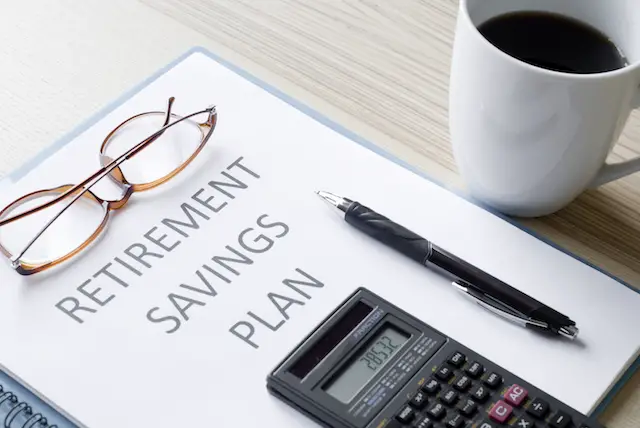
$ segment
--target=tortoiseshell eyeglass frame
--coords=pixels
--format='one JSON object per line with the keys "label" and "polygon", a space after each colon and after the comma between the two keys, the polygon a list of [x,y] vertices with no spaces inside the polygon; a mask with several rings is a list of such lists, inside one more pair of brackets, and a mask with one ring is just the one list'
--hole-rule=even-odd
{"label": "tortoiseshell eyeglass frame", "polygon": [[[0,243],[0,252],[9,259],[14,270],[21,275],[30,275],[41,272],[60,264],[71,258],[86,248],[104,231],[111,211],[122,209],[134,193],[152,189],[170,180],[187,167],[200,153],[212,135],[217,123],[217,113],[214,105],[182,117],[171,112],[175,97],[170,97],[166,111],[154,111],[142,113],[131,117],[120,124],[107,135],[100,148],[100,158],[101,168],[77,185],[68,184],[27,194],[11,203],[0,211],[0,227],[7,225],[52,206],[68,198],[72,199],[40,230],[36,232],[32,240],[17,254],[13,254]],[[192,155],[170,173],[152,182],[137,184],[128,182],[120,167],[122,163],[134,157],[156,140],[169,128],[194,117],[207,113],[207,120],[202,123],[197,123],[201,136],[200,142]],[[90,237],[80,245],[65,255],[54,260],[50,260],[39,263],[29,263],[22,260],[23,256],[44,232],[74,203],[83,196],[103,206],[103,219]],[[164,123],[160,129],[115,159],[105,156],[106,148],[114,135],[125,126],[135,120],[150,115],[164,115]],[[104,200],[95,195],[90,189],[107,175],[123,188],[123,195],[117,200]],[[28,201],[47,195],[59,195],[47,202],[10,217],[4,218],[11,210]]]}

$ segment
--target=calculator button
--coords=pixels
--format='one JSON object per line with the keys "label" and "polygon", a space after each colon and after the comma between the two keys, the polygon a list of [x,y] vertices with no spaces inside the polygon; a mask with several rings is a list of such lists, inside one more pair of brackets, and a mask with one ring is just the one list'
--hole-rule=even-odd
{"label": "calculator button", "polygon": [[463,426],[465,421],[463,417],[459,414],[455,414],[448,417],[444,425],[448,428],[459,428]]}
{"label": "calculator button", "polygon": [[535,421],[529,416],[525,414],[523,414],[518,418],[516,422],[513,426],[513,428],[535,428]]}
{"label": "calculator button", "polygon": [[494,372],[491,372],[484,381],[485,384],[494,389],[502,383],[502,377],[498,374]]}
{"label": "calculator button", "polygon": [[458,399],[458,394],[452,389],[451,389],[444,391],[440,396],[440,400],[445,404],[449,406],[452,406]]}
{"label": "calculator button", "polygon": [[435,374],[435,376],[441,380],[446,382],[447,381],[453,376],[453,374],[452,370],[448,367],[443,365],[443,366],[438,369]]}
{"label": "calculator button", "polygon": [[458,404],[457,409],[464,415],[468,417],[472,416],[475,412],[477,408],[477,406],[474,402],[474,401],[468,399],[464,399],[466,400],[463,400]]}
{"label": "calculator button", "polygon": [[495,421],[501,423],[506,422],[511,416],[513,412],[513,407],[501,400],[499,400],[491,409],[489,413],[489,417]]}
{"label": "calculator button", "polygon": [[539,398],[534,398],[529,406],[526,410],[526,412],[539,419],[543,419],[546,415],[549,409],[549,404],[545,401]]}
{"label": "calculator button", "polygon": [[436,379],[430,378],[425,383],[422,387],[421,389],[428,394],[431,395],[435,394],[440,388],[440,385]]}
{"label": "calculator button", "polygon": [[428,411],[427,413],[435,420],[439,420],[440,419],[444,416],[446,412],[446,408],[440,403],[435,403]]}
{"label": "calculator button", "polygon": [[433,428],[433,423],[431,419],[427,416],[426,416],[419,418],[413,423],[412,427],[415,428]]}
{"label": "calculator button", "polygon": [[459,352],[456,352],[450,356],[448,360],[449,363],[456,367],[461,367],[464,363],[466,359],[465,355]]}
{"label": "calculator button", "polygon": [[411,407],[407,406],[406,406],[396,415],[396,419],[400,422],[404,424],[408,424],[413,420],[415,416],[415,412],[414,411]]}
{"label": "calculator button", "polygon": [[461,376],[455,380],[453,386],[458,390],[462,392],[464,392],[469,389],[471,385],[471,381],[469,377],[468,377],[464,375],[462,376]]}
{"label": "calculator button", "polygon": [[496,428],[496,425],[491,422],[492,421],[484,420],[477,425],[477,428]]}
{"label": "calculator button", "polygon": [[503,397],[506,402],[512,405],[518,407],[526,399],[528,395],[528,391],[519,385],[513,384],[505,393]]}
{"label": "calculator button", "polygon": [[489,395],[489,391],[488,388],[483,385],[479,384],[477,385],[471,389],[470,394],[472,399],[477,402],[482,403],[487,399]]}
{"label": "calculator button", "polygon": [[484,371],[484,367],[478,362],[474,361],[465,370],[468,375],[475,379],[482,375]]}
{"label": "calculator button", "polygon": [[571,418],[568,414],[564,412],[559,410],[551,417],[548,423],[550,427],[555,428],[566,428],[571,422]]}
{"label": "calculator button", "polygon": [[409,405],[414,408],[418,410],[420,410],[426,407],[427,403],[427,394],[421,391],[417,391],[413,396],[409,402]]}

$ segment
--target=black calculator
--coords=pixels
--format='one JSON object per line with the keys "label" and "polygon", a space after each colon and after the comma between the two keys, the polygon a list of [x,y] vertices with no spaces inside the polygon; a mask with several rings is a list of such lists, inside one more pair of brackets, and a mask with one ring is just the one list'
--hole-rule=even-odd
{"label": "black calculator", "polygon": [[274,370],[267,378],[267,388],[274,395],[324,426],[334,428],[566,428],[603,428],[596,420],[583,415],[537,388],[364,288],[359,288],[302,341]]}

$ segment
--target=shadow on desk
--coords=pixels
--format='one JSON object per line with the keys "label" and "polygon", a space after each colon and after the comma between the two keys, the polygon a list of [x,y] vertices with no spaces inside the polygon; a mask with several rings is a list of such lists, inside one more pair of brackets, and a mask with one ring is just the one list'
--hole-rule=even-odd
{"label": "shadow on desk", "polygon": [[640,177],[632,176],[594,190],[587,191],[571,204],[559,212],[543,218],[535,219],[519,219],[518,222],[544,236],[563,248],[573,253],[636,288],[640,288]]}

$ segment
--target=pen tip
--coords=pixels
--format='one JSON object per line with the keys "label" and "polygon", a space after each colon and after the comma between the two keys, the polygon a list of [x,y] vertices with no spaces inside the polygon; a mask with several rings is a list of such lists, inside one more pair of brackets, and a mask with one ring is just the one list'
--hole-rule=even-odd
{"label": "pen tip", "polygon": [[559,334],[563,336],[572,340],[576,338],[579,333],[579,329],[574,325],[570,325],[572,326],[565,326],[560,329],[559,330]]}
{"label": "pen tip", "polygon": [[346,212],[350,205],[351,205],[352,201],[348,199],[334,194],[329,192],[323,191],[316,191],[315,193],[326,202],[331,205],[338,208],[341,211]]}

